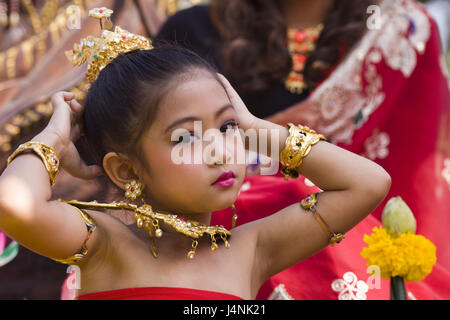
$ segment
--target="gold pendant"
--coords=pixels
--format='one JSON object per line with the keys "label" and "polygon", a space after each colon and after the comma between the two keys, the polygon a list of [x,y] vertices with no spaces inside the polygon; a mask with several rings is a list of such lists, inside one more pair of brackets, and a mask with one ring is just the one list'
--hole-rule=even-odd
{"label": "gold pendant", "polygon": [[198,241],[196,240],[194,240],[192,244],[192,249],[188,252],[187,256],[190,260],[194,259],[197,246],[198,246]]}
{"label": "gold pendant", "polygon": [[158,258],[159,253],[158,250],[158,249],[155,243],[153,242],[150,247],[152,254],[155,257],[153,258]]}
{"label": "gold pendant", "polygon": [[234,215],[233,213],[232,222],[232,227],[233,229],[236,225],[236,222],[238,217],[236,211],[235,205],[233,203],[232,206],[231,205]]}
{"label": "gold pendant", "polygon": [[108,18],[107,17],[105,21],[104,22],[104,26],[103,24],[104,29],[111,30],[113,28],[113,24],[111,20]]}

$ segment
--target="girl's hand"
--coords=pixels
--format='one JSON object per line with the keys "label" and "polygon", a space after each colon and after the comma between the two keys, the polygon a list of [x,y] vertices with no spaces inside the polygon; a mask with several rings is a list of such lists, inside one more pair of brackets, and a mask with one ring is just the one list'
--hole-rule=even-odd
{"label": "girl's hand", "polygon": [[68,92],[57,92],[52,96],[51,100],[53,108],[53,114],[46,128],[32,140],[48,143],[55,148],[62,167],[73,176],[85,179],[93,179],[102,173],[101,167],[95,165],[91,166],[87,166],[81,158],[74,144],[82,134],[82,126],[81,117],[83,108],[75,99],[75,94]]}
{"label": "girl's hand", "polygon": [[232,105],[233,105],[236,112],[238,116],[239,127],[245,131],[252,128],[256,129],[256,123],[260,119],[251,114],[238,94],[234,89],[226,78],[222,75],[218,73],[218,76],[221,82],[224,87]]}
{"label": "girl's hand", "polygon": [[[282,148],[289,133],[287,129],[275,123],[257,117],[251,114],[240,97],[223,75],[217,74],[226,91],[227,94],[238,116],[238,119],[241,136],[245,145],[245,149],[264,154],[269,157],[276,157],[276,161],[278,161],[278,156],[281,151],[280,147]],[[253,135],[256,135],[257,143],[256,142],[256,150],[252,143],[248,143],[253,140]],[[260,130],[264,130],[267,134],[264,135],[260,134]],[[273,133],[278,133],[274,138],[272,135]],[[259,141],[262,136],[266,140]],[[249,129],[255,129],[251,131],[246,131]],[[260,149],[261,146],[265,146],[265,148]],[[273,140],[277,143],[272,144]],[[246,139],[247,136],[250,139]]]}

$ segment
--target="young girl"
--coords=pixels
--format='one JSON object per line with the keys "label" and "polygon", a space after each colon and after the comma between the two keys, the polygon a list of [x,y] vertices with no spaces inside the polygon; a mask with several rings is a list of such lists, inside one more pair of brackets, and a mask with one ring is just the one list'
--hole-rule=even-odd
{"label": "young girl", "polygon": [[[52,96],[54,112],[46,128],[28,143],[23,145],[10,157],[8,166],[0,177],[0,229],[22,245],[42,255],[80,268],[81,287],[77,292],[77,299],[254,299],[262,283],[271,276],[343,239],[345,233],[368,215],[383,200],[389,189],[390,177],[382,167],[364,158],[326,142],[324,137],[305,127],[288,124],[289,129],[253,116],[225,78],[197,55],[183,49],[171,47],[153,48],[127,46],[136,36],[117,29],[105,36],[120,36],[112,47],[117,56],[109,60],[103,51],[95,53],[87,75],[93,81],[83,108],[69,92],[58,92]],[[277,160],[279,154],[286,177],[294,178],[299,174],[304,175],[323,191],[263,219],[237,227],[230,232],[222,227],[209,226],[212,212],[232,206],[239,192],[245,173],[245,164],[236,160],[251,144],[241,139],[243,132],[254,132],[259,144],[267,143],[267,155]],[[105,204],[95,202],[51,201],[52,188],[59,166],[78,178],[91,179],[104,174],[130,201]],[[191,159],[197,157],[196,150],[213,146],[214,151],[197,162],[180,163],[174,160],[179,150],[191,150]],[[81,158],[74,144],[82,135],[89,147],[89,157],[97,164],[89,166]],[[122,209],[125,216],[109,215],[101,209]],[[202,131],[219,132],[212,141],[202,138]],[[235,143],[229,145],[230,136]]]}

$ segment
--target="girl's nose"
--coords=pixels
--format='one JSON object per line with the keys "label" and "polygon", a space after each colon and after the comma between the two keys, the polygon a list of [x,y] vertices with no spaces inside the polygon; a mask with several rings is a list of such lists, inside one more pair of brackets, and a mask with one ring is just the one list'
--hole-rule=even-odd
{"label": "girl's nose", "polygon": [[210,154],[207,155],[206,160],[208,166],[210,167],[214,167],[218,165],[222,165],[226,163],[230,163],[230,162],[232,158],[231,153],[226,150],[221,151],[216,149],[215,148],[214,151],[215,157]]}

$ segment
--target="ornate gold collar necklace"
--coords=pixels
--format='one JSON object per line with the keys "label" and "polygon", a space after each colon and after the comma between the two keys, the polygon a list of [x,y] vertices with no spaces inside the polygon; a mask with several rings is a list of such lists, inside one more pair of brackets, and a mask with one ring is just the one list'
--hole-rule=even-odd
{"label": "ornate gold collar necklace", "polygon": [[163,232],[158,225],[162,222],[171,227],[176,231],[192,239],[192,246],[186,257],[190,259],[194,259],[199,238],[206,234],[210,236],[211,245],[210,247],[213,252],[217,251],[218,247],[217,240],[222,239],[227,249],[230,248],[229,238],[232,233],[222,226],[206,226],[194,220],[189,220],[174,214],[165,214],[154,212],[149,204],[145,204],[139,207],[133,204],[121,202],[103,203],[99,203],[96,201],[86,202],[74,200],[64,202],[75,206],[79,208],[92,209],[102,209],[125,210],[129,210],[134,212],[134,216],[138,228],[143,228],[153,240],[151,247],[152,254],[157,259],[158,253],[155,243],[155,238],[162,238]]}

